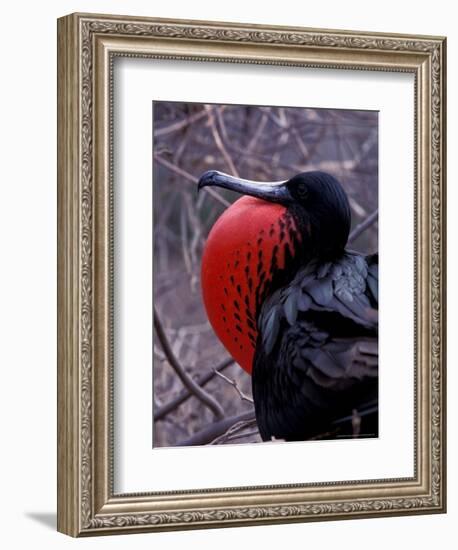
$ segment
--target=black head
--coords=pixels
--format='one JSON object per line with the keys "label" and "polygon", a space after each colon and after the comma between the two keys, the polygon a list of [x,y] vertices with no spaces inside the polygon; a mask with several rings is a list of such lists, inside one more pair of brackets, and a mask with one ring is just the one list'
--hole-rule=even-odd
{"label": "black head", "polygon": [[312,171],[298,174],[284,183],[292,199],[289,207],[295,217],[303,227],[302,232],[310,233],[310,237],[315,249],[316,254],[323,257],[335,255],[343,251],[347,242],[351,224],[351,213],[348,198],[343,188],[337,179],[331,175],[320,171]]}
{"label": "black head", "polygon": [[351,222],[351,214],[347,195],[338,180],[331,175],[320,171],[303,172],[286,181],[261,183],[237,178],[215,171],[210,171],[203,174],[198,185],[199,189],[206,186],[216,186],[236,191],[240,193],[253,196],[266,201],[279,203],[287,207],[295,219],[302,236],[302,240],[307,246],[315,257],[330,258],[341,253],[344,249],[348,238]]}

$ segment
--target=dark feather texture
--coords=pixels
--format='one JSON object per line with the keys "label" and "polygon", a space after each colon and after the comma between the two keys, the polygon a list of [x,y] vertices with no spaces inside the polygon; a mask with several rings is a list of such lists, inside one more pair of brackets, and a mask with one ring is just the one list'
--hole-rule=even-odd
{"label": "dark feather texture", "polygon": [[[378,255],[366,257],[345,250],[351,225],[351,210],[344,188],[334,176],[320,171],[302,172],[285,181],[261,183],[242,179],[211,170],[199,180],[199,187],[213,185],[255,197],[249,210],[233,205],[229,220],[239,219],[237,212],[250,216],[250,227],[258,227],[256,256],[249,250],[247,254],[250,258],[258,257],[256,289],[251,274],[255,269],[248,267],[247,304],[254,303],[255,311],[249,313],[249,324],[242,328],[238,309],[234,314],[237,324],[222,331],[222,342],[226,341],[226,334],[236,333],[236,344],[243,332],[250,331],[249,350],[256,341],[254,356],[250,354],[247,370],[252,373],[253,395],[258,425],[263,439],[303,440],[313,437],[377,436],[378,432]],[[245,238],[244,218],[238,226],[226,224],[227,233],[221,232],[223,225],[218,225],[222,241],[217,247],[213,238],[214,259],[211,265],[218,265],[218,258],[224,243]],[[245,362],[239,348],[232,352]],[[213,280],[207,279],[206,289],[213,288]],[[220,309],[213,322],[219,327]],[[234,286],[235,274],[231,273],[228,281]],[[240,247],[238,243],[230,253],[237,253]],[[260,260],[269,257],[268,266]],[[254,334],[256,320],[258,334]],[[233,348],[231,339],[227,349]],[[266,244],[267,234],[271,242]]]}
{"label": "dark feather texture", "polygon": [[365,257],[346,251],[341,258],[331,262],[312,261],[299,271],[291,283],[273,293],[262,306],[258,320],[259,336],[253,371],[253,391],[257,420],[262,438],[269,441],[272,437],[290,440],[301,440],[321,435],[332,427],[342,436],[351,435],[355,427],[350,420],[357,414],[361,421],[361,435],[377,435],[378,362],[377,338],[378,324],[378,256]]}

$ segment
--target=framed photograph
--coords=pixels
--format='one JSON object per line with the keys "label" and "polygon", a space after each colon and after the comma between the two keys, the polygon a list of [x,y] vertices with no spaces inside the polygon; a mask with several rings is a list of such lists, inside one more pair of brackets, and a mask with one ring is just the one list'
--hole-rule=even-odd
{"label": "framed photograph", "polygon": [[58,19],[58,314],[58,531],[74,536],[445,512],[445,38],[86,14],[74,14]]}

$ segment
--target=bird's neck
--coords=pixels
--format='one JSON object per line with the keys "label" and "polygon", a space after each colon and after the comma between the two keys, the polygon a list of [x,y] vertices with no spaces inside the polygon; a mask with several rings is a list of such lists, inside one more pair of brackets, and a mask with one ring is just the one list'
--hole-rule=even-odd
{"label": "bird's neck", "polygon": [[341,211],[337,210],[331,216],[328,211],[325,215],[317,209],[307,213],[300,205],[293,204],[288,210],[289,214],[293,217],[295,224],[301,237],[301,245],[296,260],[300,260],[300,265],[304,265],[311,260],[324,261],[333,261],[341,257],[344,252],[348,237],[350,226],[350,218],[341,215]]}

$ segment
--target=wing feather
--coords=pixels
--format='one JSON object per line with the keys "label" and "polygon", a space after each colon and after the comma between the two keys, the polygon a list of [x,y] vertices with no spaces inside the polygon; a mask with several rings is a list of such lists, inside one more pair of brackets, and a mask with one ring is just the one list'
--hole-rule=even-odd
{"label": "wing feather", "polygon": [[366,258],[354,253],[347,253],[335,263],[313,264],[302,269],[290,284],[274,293],[264,304],[259,315],[258,324],[261,337],[258,342],[253,373],[253,391],[259,428],[263,439],[270,439],[272,435],[285,439],[303,439],[311,437],[325,426],[352,413],[352,409],[364,408],[367,402],[378,402],[378,353],[377,342],[378,320],[378,255]]}

